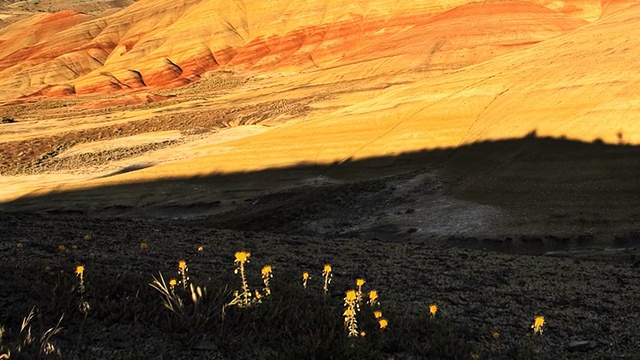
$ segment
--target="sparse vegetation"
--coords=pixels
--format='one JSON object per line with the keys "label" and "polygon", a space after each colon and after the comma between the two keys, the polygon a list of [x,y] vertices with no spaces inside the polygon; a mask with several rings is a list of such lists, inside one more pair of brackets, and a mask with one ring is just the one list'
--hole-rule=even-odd
{"label": "sparse vegetation", "polygon": [[[546,319],[536,316],[530,333],[523,327],[518,340],[509,348],[487,348],[478,343],[475,335],[470,329],[455,323],[434,304],[424,305],[421,311],[400,311],[404,306],[383,313],[378,291],[364,289],[370,283],[361,277],[355,279],[355,289],[337,290],[350,286],[346,279],[340,279],[334,289],[328,287],[335,270],[329,263],[318,269],[318,280],[310,283],[307,271],[302,287],[295,272],[285,272],[274,277],[272,265],[264,265],[260,271],[248,267],[250,252],[235,252],[235,274],[240,276],[240,291],[232,291],[222,270],[211,277],[201,277],[197,274],[189,275],[186,259],[178,262],[177,278],[166,282],[162,274],[153,277],[150,288],[139,282],[146,277],[141,273],[121,272],[93,280],[90,287],[86,286],[84,265],[75,266],[75,282],[70,272],[59,272],[39,290],[54,296],[48,306],[46,319],[55,313],[68,314],[38,337],[32,334],[32,322],[36,315],[33,308],[17,331],[0,332],[6,340],[0,348],[1,359],[22,358],[26,356],[68,358],[79,356],[87,335],[82,330],[89,319],[123,327],[129,320],[134,322],[128,326],[146,329],[176,351],[213,351],[228,359],[258,359],[267,358],[290,359],[376,359],[381,358],[475,359],[494,358],[535,359],[548,357],[548,349],[541,331]],[[263,280],[264,290],[251,292],[249,282]],[[500,333],[484,334],[499,342]],[[89,311],[87,298],[91,299],[96,308]],[[63,324],[68,324],[69,332],[63,331]],[[137,356],[148,358],[141,351]]]}
{"label": "sparse vegetation", "polygon": [[[253,295],[249,287],[245,267],[250,255],[243,251],[235,253],[236,272],[241,278],[241,292],[231,293],[227,286],[219,286],[221,279],[208,279],[203,287],[188,280],[186,260],[178,261],[179,282],[174,279],[167,283],[161,273],[150,285],[161,295],[160,299],[145,293],[146,288],[135,282],[122,280],[127,275],[119,274],[109,282],[119,284],[117,291],[136,295],[136,299],[118,303],[116,292],[104,298],[108,283],[95,283],[89,289],[85,282],[85,266],[79,265],[75,267],[76,283],[62,272],[46,291],[53,290],[55,297],[48,311],[68,313],[71,329],[75,329],[89,317],[99,318],[110,312],[117,314],[111,321],[122,322],[132,318],[157,331],[156,336],[161,336],[177,348],[187,349],[208,344],[215,344],[215,348],[228,358],[268,358],[272,353],[278,358],[371,358],[390,352],[405,351],[426,356],[436,351],[443,355],[446,351],[434,347],[420,348],[394,336],[380,312],[362,311],[364,279],[356,279],[357,290],[349,290],[344,301],[347,310],[341,310],[340,298],[328,297],[325,291],[331,271],[324,267],[325,276],[322,283],[312,284],[307,292],[295,282],[290,282],[276,277],[272,285],[272,269],[270,265],[262,267],[261,276],[265,286],[264,295],[257,292]],[[61,332],[62,316],[55,326],[47,330],[37,339],[32,336],[31,324],[35,314],[33,308],[14,337],[2,346],[2,358],[22,358],[27,355],[66,357],[81,350],[60,347],[53,338]],[[393,322],[399,330],[415,321],[397,314]],[[378,291],[370,291],[368,304],[372,307],[378,306]],[[90,312],[85,296],[93,298],[98,310]],[[449,358],[465,358],[468,353],[449,352]],[[82,336],[82,332],[68,334],[64,337]],[[80,305],[74,309],[68,306],[78,301]],[[450,324],[441,323],[451,331],[455,331]],[[464,341],[451,333],[445,335]],[[157,306],[162,306],[169,311],[162,312]],[[86,339],[78,338],[76,344],[80,344]],[[111,298],[106,304],[100,301]],[[210,293],[206,289],[218,289]],[[435,332],[431,337],[441,336]],[[466,352],[469,347],[461,347]]]}

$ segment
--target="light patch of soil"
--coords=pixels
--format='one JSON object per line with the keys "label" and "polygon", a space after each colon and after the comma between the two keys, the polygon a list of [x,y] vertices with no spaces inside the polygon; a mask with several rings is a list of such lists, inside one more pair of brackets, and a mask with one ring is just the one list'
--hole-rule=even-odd
{"label": "light patch of soil", "polygon": [[[313,110],[310,105],[318,99],[311,97],[291,100],[279,100],[206,112],[195,109],[174,112],[170,111],[165,114],[161,111],[136,120],[109,125],[76,130],[70,129],[64,132],[29,139],[28,141],[13,141],[5,142],[0,152],[3,156],[0,162],[0,174],[7,175],[31,174],[61,170],[54,159],[72,148],[80,145],[91,148],[96,141],[100,147],[104,142],[125,141],[129,138],[151,133],[159,133],[160,138],[168,131],[178,132],[182,135],[197,135],[239,126],[262,124],[271,126],[283,123],[288,119],[300,117]],[[125,157],[136,155],[161,148],[157,146],[141,146],[132,151],[125,151],[111,157],[107,153],[111,150],[101,149],[100,161],[120,160]],[[164,146],[175,145],[177,140],[160,140],[153,141]],[[76,162],[75,166],[82,166],[82,162]],[[143,106],[141,112],[150,110]],[[88,155],[82,155],[88,159],[92,157]],[[95,161],[86,165],[93,166]],[[131,110],[137,110],[139,105]],[[186,137],[187,140],[195,137]]]}
{"label": "light patch of soil", "polygon": [[40,13],[47,12],[51,13],[64,10],[73,10],[79,12],[91,14],[107,14],[124,8],[134,3],[134,0],[86,0],[80,1],[58,0],[39,0],[37,1],[0,1],[0,29],[13,23],[18,21]]}
{"label": "light patch of soil", "polygon": [[58,158],[64,158],[70,156],[77,156],[83,154],[95,152],[102,152],[117,148],[124,148],[138,146],[142,146],[146,144],[152,143],[178,140],[181,136],[180,131],[165,131],[163,132],[159,132],[142,134],[126,137],[119,138],[111,140],[97,141],[89,143],[85,143],[74,146],[60,154]]}

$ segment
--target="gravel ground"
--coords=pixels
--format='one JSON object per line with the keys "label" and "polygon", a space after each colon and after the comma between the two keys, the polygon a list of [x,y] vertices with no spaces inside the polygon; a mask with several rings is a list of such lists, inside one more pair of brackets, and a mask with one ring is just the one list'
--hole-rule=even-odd
{"label": "gravel ground", "polygon": [[[471,331],[482,348],[497,352],[503,351],[529,335],[534,316],[541,315],[546,319],[543,336],[546,352],[555,359],[640,359],[640,271],[640,251],[631,248],[614,251],[588,251],[560,253],[538,256],[434,245],[424,240],[385,241],[375,238],[346,238],[215,229],[192,221],[116,219],[8,214],[0,214],[1,244],[0,306],[2,318],[15,323],[31,306],[42,306],[52,299],[42,298],[35,283],[25,283],[25,277],[59,271],[72,277],[75,263],[84,263],[92,277],[115,276],[121,270],[147,275],[149,281],[158,271],[169,272],[179,258],[187,258],[192,273],[204,276],[220,271],[232,271],[233,252],[243,249],[250,251],[256,264],[272,263],[277,272],[309,270],[320,274],[323,263],[330,262],[334,267],[337,281],[364,275],[370,284],[378,289],[384,305],[405,313],[426,312],[429,304],[436,303],[443,314]],[[85,335],[91,342],[85,349],[98,357],[127,356],[122,348],[133,343],[147,345],[149,358],[165,358],[172,354],[170,349],[162,348],[153,334],[136,328],[130,329],[130,337],[124,340],[115,335],[117,328],[100,327],[101,319],[92,319]],[[180,356],[215,358],[195,350]],[[17,268],[32,275],[16,276]],[[140,250],[140,242],[148,243],[148,249]],[[204,254],[195,250],[201,245],[205,248]]]}

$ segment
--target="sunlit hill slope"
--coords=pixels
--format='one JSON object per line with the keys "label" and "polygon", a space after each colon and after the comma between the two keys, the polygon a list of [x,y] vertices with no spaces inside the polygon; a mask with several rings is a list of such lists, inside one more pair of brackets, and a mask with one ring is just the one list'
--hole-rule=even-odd
{"label": "sunlit hill slope", "polygon": [[[640,54],[640,7],[635,2],[565,1],[495,1],[472,3],[461,1],[412,2],[394,1],[152,1],[142,0],[120,11],[103,16],[66,11],[33,16],[0,29],[0,95],[6,115],[23,115],[17,123],[1,126],[6,166],[35,161],[40,154],[25,143],[35,141],[49,152],[56,142],[82,130],[82,138],[59,145],[53,158],[86,152],[171,141],[170,145],[94,164],[76,163],[74,169],[47,167],[49,159],[3,177],[6,200],[31,192],[91,186],[102,184],[285,166],[300,163],[326,163],[440,147],[450,147],[491,139],[520,137],[535,131],[540,136],[564,137],[591,142],[597,139],[610,143],[640,144],[640,69],[636,60]],[[210,91],[196,84],[208,84],[214,79],[225,79],[236,85]],[[107,177],[98,177],[141,162],[149,166]],[[36,102],[53,105],[44,112],[23,110]],[[117,107],[154,102],[152,107]],[[197,126],[201,133],[197,139],[190,135]],[[87,111],[108,107],[111,113]],[[112,128],[125,125],[124,130],[111,134]],[[62,109],[60,101],[75,106]],[[25,147],[14,153],[7,149]]]}

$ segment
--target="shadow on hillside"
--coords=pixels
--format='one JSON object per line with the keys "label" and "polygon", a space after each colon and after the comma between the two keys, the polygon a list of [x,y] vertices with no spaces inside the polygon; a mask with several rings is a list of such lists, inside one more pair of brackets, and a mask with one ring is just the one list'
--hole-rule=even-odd
{"label": "shadow on hillside", "polygon": [[[216,174],[204,177],[167,179],[143,183],[134,183],[50,194],[42,196],[26,197],[0,205],[0,210],[7,212],[37,212],[85,216],[188,217],[235,211],[241,217],[246,207],[259,206],[261,196],[293,187],[306,185],[316,187],[345,184],[374,179],[384,182],[385,176],[416,173],[433,173],[444,182],[447,195],[458,199],[497,207],[510,215],[514,233],[575,233],[640,231],[640,147],[628,145],[610,145],[600,142],[588,143],[564,139],[536,137],[534,133],[524,138],[482,142],[454,148],[435,149],[324,165],[309,164],[244,173]],[[301,202],[332,202],[331,196],[317,196],[296,198]],[[349,188],[340,194],[340,198],[352,196],[358,189]],[[279,209],[280,214],[288,209]]]}

